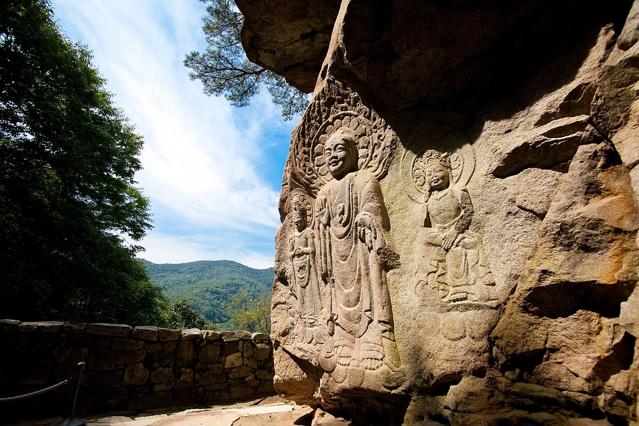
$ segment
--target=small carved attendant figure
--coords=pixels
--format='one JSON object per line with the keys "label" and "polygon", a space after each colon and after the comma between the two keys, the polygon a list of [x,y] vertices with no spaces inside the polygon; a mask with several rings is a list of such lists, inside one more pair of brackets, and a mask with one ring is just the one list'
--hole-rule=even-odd
{"label": "small carved attendant figure", "polygon": [[312,330],[321,326],[319,319],[321,310],[321,299],[315,264],[314,233],[312,229],[308,227],[308,215],[311,209],[307,197],[301,193],[293,194],[291,206],[293,222],[295,230],[289,241],[289,257],[292,267],[292,289],[297,300],[297,321],[294,331],[295,339],[301,343],[311,343],[316,335]]}
{"label": "small carved attendant figure", "polygon": [[[391,303],[381,254],[387,248],[384,232],[388,230],[389,222],[378,180],[367,170],[358,170],[358,152],[354,134],[346,128],[341,128],[331,135],[325,144],[324,153],[332,179],[321,188],[316,201],[318,253],[320,276],[329,290],[327,317],[329,332],[332,336],[324,350],[320,364],[338,384],[347,378],[350,386],[360,386],[364,380],[366,371],[374,371],[384,367],[383,372],[388,373],[400,367],[393,329]],[[389,374],[382,374],[381,383],[388,388],[399,384],[388,384]]]}
{"label": "small carved attendant figure", "polygon": [[481,252],[479,235],[468,230],[473,216],[473,207],[469,193],[465,188],[455,188],[451,183],[451,167],[448,155],[429,149],[420,160],[428,189],[425,194],[423,225],[425,229],[422,241],[426,266],[426,281],[428,285],[438,289],[442,300],[449,303],[470,302],[488,302],[481,288],[476,288],[475,285],[494,286],[494,281]]}

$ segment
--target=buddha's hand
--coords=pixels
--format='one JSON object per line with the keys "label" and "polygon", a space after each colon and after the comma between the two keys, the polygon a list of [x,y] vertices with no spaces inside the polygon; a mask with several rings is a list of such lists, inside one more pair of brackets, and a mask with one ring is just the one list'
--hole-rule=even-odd
{"label": "buddha's hand", "polygon": [[458,232],[453,229],[451,229],[451,230],[445,233],[442,240],[442,248],[447,251],[450,250],[459,234]]}
{"label": "buddha's hand", "polygon": [[369,251],[373,249],[374,242],[377,238],[377,231],[373,221],[370,217],[366,216],[360,216],[356,222],[357,230],[357,234],[360,241],[365,244]]}
{"label": "buddha's hand", "polygon": [[329,214],[327,206],[327,200],[324,196],[317,198],[316,210],[320,223],[325,226],[328,226],[329,222]]}

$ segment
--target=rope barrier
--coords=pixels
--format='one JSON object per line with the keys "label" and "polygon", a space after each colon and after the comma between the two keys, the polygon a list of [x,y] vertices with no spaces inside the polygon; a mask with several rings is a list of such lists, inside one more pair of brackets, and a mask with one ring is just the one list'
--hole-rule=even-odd
{"label": "rope barrier", "polygon": [[11,402],[26,399],[50,392],[61,387],[71,383],[74,379],[78,378],[74,400],[74,407],[76,403],[79,386],[79,381],[80,375],[84,367],[85,363],[81,362],[76,365],[79,369],[78,373],[62,381],[42,389],[31,392],[25,394],[7,397],[0,397],[0,403],[5,402]]}
{"label": "rope barrier", "polygon": [[57,426],[82,426],[86,424],[86,421],[74,417],[79,392],[81,377],[85,366],[85,362],[80,362],[76,364],[78,370],[76,374],[60,382],[39,390],[24,394],[8,397],[4,397],[0,398],[0,403],[17,401],[26,399],[47,393],[64,386],[70,384],[75,380],[75,389],[71,409],[70,416]]}
{"label": "rope barrier", "polygon": [[32,397],[43,394],[69,384],[73,378],[72,377],[55,384],[39,390],[25,394],[15,396],[7,397],[0,398],[0,402],[7,402],[16,401]]}

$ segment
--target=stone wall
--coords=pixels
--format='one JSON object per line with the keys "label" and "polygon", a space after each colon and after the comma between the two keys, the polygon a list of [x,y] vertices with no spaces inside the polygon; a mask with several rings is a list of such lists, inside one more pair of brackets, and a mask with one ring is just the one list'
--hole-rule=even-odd
{"label": "stone wall", "polygon": [[[87,364],[82,376],[78,407],[79,412],[98,412],[215,403],[225,401],[244,400],[272,394],[273,364],[271,343],[268,335],[243,331],[219,332],[195,329],[175,330],[146,326],[133,326],[114,324],[73,324],[58,322],[21,322],[14,320],[0,320],[0,339],[3,348],[0,352],[0,397],[17,395],[43,388],[73,375],[77,363],[82,361]],[[71,405],[72,385],[19,403],[4,403],[1,408],[3,415],[66,415]]]}

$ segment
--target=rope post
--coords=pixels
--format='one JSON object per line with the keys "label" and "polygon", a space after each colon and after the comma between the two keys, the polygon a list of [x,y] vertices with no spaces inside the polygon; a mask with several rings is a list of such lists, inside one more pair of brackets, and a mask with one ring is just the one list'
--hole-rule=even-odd
{"label": "rope post", "polygon": [[77,401],[82,374],[86,365],[85,362],[80,362],[76,364],[77,374],[75,390],[71,410],[70,417],[66,419],[61,423],[57,426],[81,426],[86,424],[85,420],[74,418]]}
{"label": "rope post", "polygon": [[74,417],[77,401],[81,379],[82,374],[86,365],[85,362],[79,362],[76,366],[78,370],[77,374],[77,378],[75,391],[71,412],[71,418],[73,418]]}

